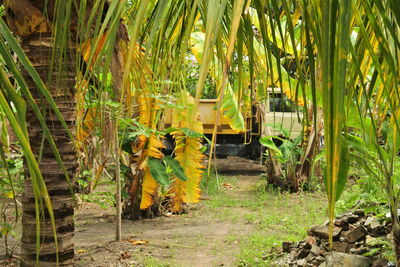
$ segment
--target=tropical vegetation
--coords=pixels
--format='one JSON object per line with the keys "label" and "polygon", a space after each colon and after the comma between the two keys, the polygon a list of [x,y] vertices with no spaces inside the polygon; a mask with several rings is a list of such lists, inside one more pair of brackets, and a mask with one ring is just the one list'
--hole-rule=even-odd
{"label": "tropical vegetation", "polygon": [[[308,189],[316,166],[325,180],[331,232],[335,215],[335,204],[345,188],[349,170],[354,164],[384,190],[393,226],[394,250],[400,265],[400,241],[398,159],[400,144],[399,42],[400,4],[395,0],[287,0],[273,1],[251,0],[119,1],[95,0],[6,0],[1,2],[6,20],[0,19],[1,88],[0,93],[1,158],[3,195],[6,199],[18,200],[17,190],[22,190],[22,223],[21,266],[72,266],[74,257],[74,188],[91,193],[103,177],[111,172],[116,185],[115,202],[117,213],[116,240],[121,239],[121,216],[133,219],[159,215],[164,209],[174,213],[183,213],[186,204],[199,202],[201,197],[200,182],[207,167],[210,174],[220,113],[228,120],[233,130],[246,135],[249,131],[245,119],[254,115],[254,107],[261,115],[261,142],[266,148],[268,182],[295,191]],[[302,113],[303,133],[299,139],[292,141],[284,128],[280,137],[269,135],[269,126],[278,127],[280,123],[265,121],[265,106],[270,88],[285,93],[297,107],[298,114]],[[199,119],[199,100],[214,95],[218,100],[216,107],[217,113],[207,166],[205,161],[202,123]],[[25,179],[16,184],[15,161],[10,161],[15,153],[13,141],[22,152]],[[162,127],[166,109],[173,109],[171,128]],[[165,153],[168,137],[172,137],[172,155]],[[276,146],[280,138],[283,146]]]}

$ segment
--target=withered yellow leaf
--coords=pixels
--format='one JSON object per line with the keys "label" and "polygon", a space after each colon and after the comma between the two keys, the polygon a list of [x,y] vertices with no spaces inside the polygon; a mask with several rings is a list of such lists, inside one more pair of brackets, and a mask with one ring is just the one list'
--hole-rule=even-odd
{"label": "withered yellow leaf", "polygon": [[146,209],[150,207],[154,202],[154,197],[157,193],[158,185],[155,179],[151,175],[149,167],[144,168],[144,174],[142,188],[142,197],[140,205],[140,209]]}
{"label": "withered yellow leaf", "polygon": [[133,246],[144,245],[148,245],[149,241],[147,240],[128,240]]}

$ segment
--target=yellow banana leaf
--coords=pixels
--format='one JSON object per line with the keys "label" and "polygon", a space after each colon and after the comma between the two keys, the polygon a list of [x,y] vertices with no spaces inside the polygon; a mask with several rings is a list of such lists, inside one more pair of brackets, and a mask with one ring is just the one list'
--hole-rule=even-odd
{"label": "yellow banana leaf", "polygon": [[200,151],[202,146],[200,138],[195,138],[180,136],[175,135],[176,147],[176,158],[180,163],[184,170],[188,180],[184,182],[178,179],[181,184],[182,182],[185,194],[182,195],[183,202],[188,203],[195,203],[199,202],[201,195],[201,191],[199,185],[201,181],[204,166],[203,166],[202,162],[204,159],[204,155]]}
{"label": "yellow banana leaf", "polygon": [[96,108],[89,108],[84,116],[83,117],[82,122],[77,124],[77,131],[76,135],[78,143],[79,142],[84,142],[91,134],[94,127],[94,119],[97,115],[96,114]]}
{"label": "yellow banana leaf", "polygon": [[[162,159],[164,156],[160,149],[164,147],[161,140],[158,136],[151,134],[149,138],[143,135],[139,136],[134,144],[130,144],[134,153],[134,161],[136,166],[138,166],[139,171],[143,171],[142,194],[140,209],[148,209],[154,202],[154,197],[156,197],[158,190],[158,184],[151,174],[148,164],[148,157]],[[143,95],[138,98],[140,111],[139,122],[154,130],[156,126],[155,120],[157,112],[158,106],[154,97],[150,97]]]}
{"label": "yellow banana leaf", "polygon": [[142,187],[142,196],[140,205],[140,209],[146,209],[150,207],[154,202],[154,198],[157,194],[158,189],[158,185],[157,183],[152,176],[150,172],[150,170],[148,166],[146,166],[144,170],[144,173]]}
{"label": "yellow banana leaf", "polygon": [[[201,180],[204,167],[202,163],[204,159],[204,155],[201,151],[202,146],[200,138],[188,136],[183,131],[175,131],[172,134],[175,139],[176,146],[175,151],[175,157],[179,162],[188,178],[188,181],[183,181],[175,177],[170,192],[171,198],[170,207],[172,211],[177,212],[181,211],[183,203],[196,203],[200,201],[201,191],[199,185]],[[186,92],[181,92],[179,98],[178,96],[177,104],[185,107],[184,111],[174,112],[173,121],[172,126],[179,129],[185,128],[197,133],[203,133],[203,126],[198,115],[194,98]]]}

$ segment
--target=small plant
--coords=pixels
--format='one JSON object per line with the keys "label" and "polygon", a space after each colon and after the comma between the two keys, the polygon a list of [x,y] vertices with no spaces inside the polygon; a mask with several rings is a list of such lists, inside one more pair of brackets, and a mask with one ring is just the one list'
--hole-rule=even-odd
{"label": "small plant", "polygon": [[17,238],[15,227],[19,223],[22,213],[20,209],[20,204],[18,200],[22,191],[23,185],[23,161],[22,156],[17,150],[17,153],[10,154],[7,158],[2,156],[2,161],[0,161],[0,230],[0,237],[4,239],[5,253],[5,257],[12,256],[19,243],[11,246],[9,242],[10,236]]}
{"label": "small plant", "polygon": [[[280,136],[266,136],[260,138],[260,143],[268,149],[265,153],[265,157],[267,157],[269,162],[277,162],[273,164],[275,165],[280,164],[274,168],[281,170],[282,174],[283,186],[286,187],[293,187],[296,182],[296,172],[297,168],[300,163],[299,159],[302,153],[302,150],[300,146],[303,137],[301,135],[294,139],[290,139],[290,135],[289,131],[283,128],[281,124],[266,124],[281,132]],[[269,180],[269,183],[276,185],[276,181],[277,177],[275,177],[273,181]]]}
{"label": "small plant", "polygon": [[104,209],[110,208],[115,206],[115,195],[112,193],[107,191],[104,191],[100,192],[94,192],[90,194],[85,194],[81,196],[81,198],[82,200],[87,202],[96,204],[100,207]]}

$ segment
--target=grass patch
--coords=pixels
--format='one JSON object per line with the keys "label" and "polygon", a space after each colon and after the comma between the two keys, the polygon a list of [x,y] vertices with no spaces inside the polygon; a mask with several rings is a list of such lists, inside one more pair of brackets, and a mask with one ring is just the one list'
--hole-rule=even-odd
{"label": "grass patch", "polygon": [[[283,241],[298,241],[303,240],[306,236],[306,230],[316,224],[321,224],[327,219],[326,210],[326,196],[322,193],[308,193],[292,194],[275,189],[265,187],[265,181],[261,180],[255,185],[244,195],[239,195],[234,192],[222,189],[217,190],[215,183],[210,199],[206,203],[207,211],[212,217],[235,223],[254,224],[256,229],[251,233],[247,235],[233,236],[228,237],[226,241],[229,243],[236,242],[240,248],[240,252],[236,255],[238,266],[274,266],[273,261],[276,255],[275,247],[280,247]],[[237,183],[237,179],[235,178],[220,176],[220,183]],[[239,215],[234,208],[238,208],[242,211]]]}
{"label": "grass patch", "polygon": [[150,257],[146,257],[144,260],[144,266],[149,267],[172,267],[173,265],[163,263],[158,259],[151,256]]}
{"label": "grass patch", "polygon": [[256,230],[241,243],[241,250],[237,257],[239,266],[273,266],[272,262],[276,257],[275,247],[280,247],[283,241],[300,241],[306,237],[306,230],[316,224],[322,224],[326,219],[326,201],[322,194],[317,193],[309,194],[305,193],[299,194],[283,194],[275,192],[267,191],[265,192],[258,192],[255,196],[256,202],[255,211],[246,215],[245,220],[257,224]]}
{"label": "grass patch", "polygon": [[234,186],[238,185],[238,181],[236,177],[232,177],[232,176],[229,177],[218,174],[213,170],[212,170],[209,176],[208,176],[206,172],[204,174],[200,185],[203,193],[208,196],[216,196],[220,195],[221,191],[223,191],[223,185],[224,183],[228,183]]}

